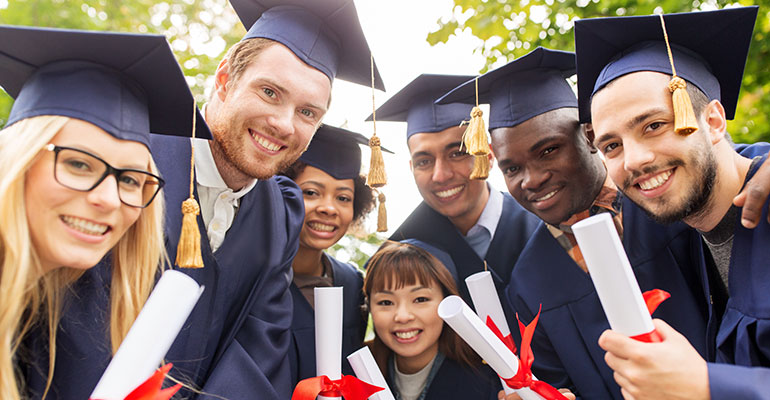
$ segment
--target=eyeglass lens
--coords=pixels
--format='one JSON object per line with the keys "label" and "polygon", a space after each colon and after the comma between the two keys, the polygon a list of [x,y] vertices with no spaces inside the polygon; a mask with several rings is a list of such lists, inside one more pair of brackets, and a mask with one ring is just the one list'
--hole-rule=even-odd
{"label": "eyeglass lens", "polygon": [[[88,191],[96,187],[104,178],[109,167],[106,162],[92,155],[75,149],[60,148],[56,155],[55,172],[55,178],[61,184],[75,190]],[[132,207],[145,207],[153,198],[159,189],[158,181],[149,173],[131,170],[118,171],[116,178],[119,197],[122,202]]]}

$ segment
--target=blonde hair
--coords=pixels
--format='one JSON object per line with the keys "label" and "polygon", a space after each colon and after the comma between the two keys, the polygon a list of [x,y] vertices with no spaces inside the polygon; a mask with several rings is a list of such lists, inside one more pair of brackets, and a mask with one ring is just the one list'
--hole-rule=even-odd
{"label": "blonde hair", "polygon": [[[47,326],[49,345],[49,367],[44,399],[50,387],[54,371],[56,348],[56,334],[63,294],[69,286],[81,276],[83,271],[70,268],[58,268],[43,275],[39,257],[32,243],[25,207],[24,186],[26,172],[37,159],[43,149],[70,119],[62,116],[37,116],[20,121],[0,131],[0,222],[0,285],[0,291],[4,297],[0,305],[0,399],[19,400],[25,387],[15,367],[17,350],[23,338],[33,325]],[[115,352],[148,297],[161,266],[167,262],[163,236],[164,202],[160,193],[149,207],[144,209],[135,224],[131,226],[111,251],[113,267],[110,295],[110,340],[113,354]],[[150,160],[150,171],[157,174],[157,166]]]}

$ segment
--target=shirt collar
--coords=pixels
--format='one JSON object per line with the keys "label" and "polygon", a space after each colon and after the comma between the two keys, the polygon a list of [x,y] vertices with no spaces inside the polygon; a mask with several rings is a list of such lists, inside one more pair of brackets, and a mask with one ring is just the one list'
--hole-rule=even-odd
{"label": "shirt collar", "polygon": [[[220,174],[214,160],[210,147],[210,140],[195,138],[191,139],[195,152],[195,164],[196,182],[201,186],[223,190],[231,190],[226,184]],[[256,184],[258,180],[255,179],[253,182],[238,191],[233,191],[237,198],[241,197],[250,191]]]}
{"label": "shirt collar", "polygon": [[599,193],[589,208],[574,214],[554,228],[563,231],[571,233],[571,226],[576,223],[584,219],[602,212],[610,212],[613,217],[622,213],[622,196],[617,187],[612,181],[608,173]]}
{"label": "shirt collar", "polygon": [[468,232],[468,237],[474,233],[481,227],[486,228],[489,233],[491,238],[493,238],[499,221],[502,214],[503,206],[503,194],[500,192],[494,189],[487,183],[487,188],[489,189],[490,193],[488,200],[477,222]]}

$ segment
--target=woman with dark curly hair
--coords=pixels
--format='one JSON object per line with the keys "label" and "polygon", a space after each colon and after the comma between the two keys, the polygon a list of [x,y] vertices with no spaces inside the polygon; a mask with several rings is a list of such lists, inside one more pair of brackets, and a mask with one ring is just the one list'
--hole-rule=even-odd
{"label": "woman with dark curly hair", "polygon": [[[375,201],[373,190],[365,184],[366,178],[359,173],[361,165],[361,152],[359,144],[367,144],[368,140],[362,135],[339,128],[323,125],[314,136],[306,152],[293,164],[281,173],[295,181],[302,191],[305,208],[305,218],[300,235],[298,252],[293,262],[294,280],[290,288],[293,297],[294,313],[291,330],[293,343],[290,347],[290,365],[293,383],[316,375],[314,324],[314,287],[343,286],[343,358],[361,347],[365,332],[366,320],[362,315],[363,294],[362,290],[363,276],[356,266],[339,261],[324,252],[340,240],[352,224],[360,224],[366,215],[374,209]],[[353,374],[347,362],[343,360],[343,374]]]}

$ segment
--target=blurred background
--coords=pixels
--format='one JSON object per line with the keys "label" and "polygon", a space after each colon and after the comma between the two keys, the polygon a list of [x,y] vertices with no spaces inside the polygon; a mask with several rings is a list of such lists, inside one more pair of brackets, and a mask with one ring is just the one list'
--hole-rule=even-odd
{"label": "blurred background", "polygon": [[[770,48],[770,0],[744,1],[614,0],[355,0],[360,20],[388,91],[374,91],[374,102],[377,107],[421,73],[478,74],[503,65],[539,46],[574,51],[573,25],[576,19],[604,16],[643,15],[662,12],[669,13],[753,5],[760,6],[736,116],[727,126],[735,142],[770,141],[770,69],[765,65]],[[173,48],[199,104],[204,104],[213,85],[212,75],[227,49],[244,35],[245,30],[226,0],[176,0],[171,2],[152,0],[0,0],[0,24],[164,34]],[[409,170],[404,123],[378,122],[375,129],[385,146],[397,154],[384,154],[389,183],[382,191],[386,194],[390,231],[396,229],[421,200]],[[370,137],[375,128],[372,123],[364,121],[372,112],[372,89],[338,80],[334,82],[332,106],[323,122],[359,132]],[[375,234],[376,218],[374,212],[365,225],[351,232],[336,245],[330,253],[340,260],[353,262],[361,266],[389,234]],[[4,91],[0,91],[0,126],[4,126],[13,101]],[[489,181],[495,189],[505,190],[501,172],[494,167]]]}

